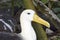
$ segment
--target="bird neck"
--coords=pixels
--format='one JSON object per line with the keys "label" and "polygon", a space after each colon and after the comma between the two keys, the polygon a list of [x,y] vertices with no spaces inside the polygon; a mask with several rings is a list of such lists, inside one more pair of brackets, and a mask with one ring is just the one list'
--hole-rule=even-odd
{"label": "bird neck", "polygon": [[24,20],[20,20],[21,24],[22,32],[20,33],[22,36],[24,40],[35,40],[36,39],[36,35],[34,30],[31,24],[31,21]]}
{"label": "bird neck", "polygon": [[19,21],[21,22],[21,25],[22,33],[25,33],[30,30],[31,27],[32,29],[31,21],[23,20]]}

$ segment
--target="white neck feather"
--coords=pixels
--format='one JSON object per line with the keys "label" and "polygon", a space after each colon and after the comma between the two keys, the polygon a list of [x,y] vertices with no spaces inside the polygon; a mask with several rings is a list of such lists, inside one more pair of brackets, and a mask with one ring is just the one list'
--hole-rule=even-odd
{"label": "white neck feather", "polygon": [[21,19],[20,22],[21,22],[21,26],[22,30],[21,34],[24,40],[36,40],[36,35],[34,30],[31,24],[31,21],[28,21],[24,19]]}

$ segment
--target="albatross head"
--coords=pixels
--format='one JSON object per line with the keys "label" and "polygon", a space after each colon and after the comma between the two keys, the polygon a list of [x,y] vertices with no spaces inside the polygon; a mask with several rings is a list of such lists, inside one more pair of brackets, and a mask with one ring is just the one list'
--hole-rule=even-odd
{"label": "albatross head", "polygon": [[22,20],[26,19],[24,20],[29,21],[31,21],[29,22],[33,21],[43,25],[49,28],[50,28],[50,24],[46,21],[39,17],[34,10],[28,9],[26,10],[24,10],[21,15],[20,18]]}

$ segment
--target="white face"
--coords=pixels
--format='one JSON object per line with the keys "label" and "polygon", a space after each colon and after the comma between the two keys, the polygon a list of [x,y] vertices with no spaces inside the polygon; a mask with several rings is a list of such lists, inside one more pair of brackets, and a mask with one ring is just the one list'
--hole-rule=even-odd
{"label": "white face", "polygon": [[20,19],[24,19],[28,21],[32,21],[33,19],[33,17],[35,13],[36,12],[30,9],[26,10],[24,10],[21,15],[20,18]]}
{"label": "white face", "polygon": [[35,11],[28,9],[29,10],[24,10],[21,15],[20,17],[20,21],[23,21],[21,22],[26,21],[33,21],[39,23],[48,27],[49,29],[50,25],[50,24],[46,21],[41,18],[35,14]]}

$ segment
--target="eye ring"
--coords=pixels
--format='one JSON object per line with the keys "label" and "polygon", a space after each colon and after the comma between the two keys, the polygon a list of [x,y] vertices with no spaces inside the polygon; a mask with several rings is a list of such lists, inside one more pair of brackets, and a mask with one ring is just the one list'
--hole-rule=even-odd
{"label": "eye ring", "polygon": [[29,15],[30,15],[30,13],[26,13]]}

